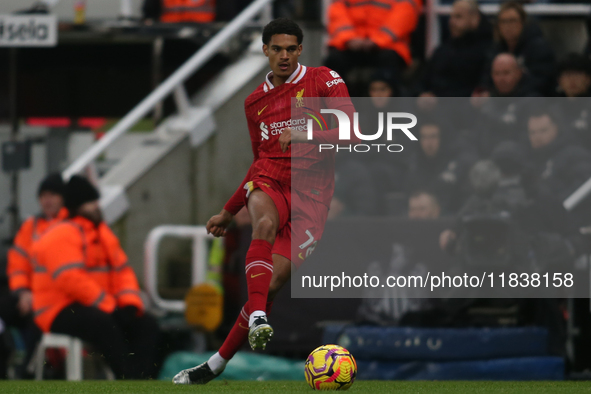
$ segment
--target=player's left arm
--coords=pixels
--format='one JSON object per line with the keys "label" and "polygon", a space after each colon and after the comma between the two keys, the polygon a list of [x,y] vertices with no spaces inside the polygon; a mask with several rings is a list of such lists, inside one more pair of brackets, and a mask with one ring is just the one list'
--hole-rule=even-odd
{"label": "player's left arm", "polygon": [[393,2],[389,15],[385,19],[385,23],[380,28],[375,30],[370,33],[370,38],[378,47],[383,48],[387,47],[392,41],[405,40],[416,29],[422,8],[422,0],[406,0]]}

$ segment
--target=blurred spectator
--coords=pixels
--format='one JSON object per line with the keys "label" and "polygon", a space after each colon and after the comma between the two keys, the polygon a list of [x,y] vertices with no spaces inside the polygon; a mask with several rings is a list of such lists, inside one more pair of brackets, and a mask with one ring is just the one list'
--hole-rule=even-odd
{"label": "blurred spectator", "polygon": [[591,79],[591,61],[587,56],[574,53],[567,56],[558,66],[558,81],[559,97],[567,97],[571,98],[580,97],[590,97]]}
{"label": "blurred spectator", "polygon": [[98,203],[99,193],[85,178],[73,175],[66,187],[65,202],[71,218],[55,225],[42,236],[33,246],[33,307],[36,324],[45,332],[61,333],[78,337],[96,346],[118,378],[135,379],[155,377],[156,343],[159,335],[157,321],[144,311],[144,305],[140,296],[137,279],[117,238],[103,221]]}
{"label": "blurred spectator", "polygon": [[440,236],[440,248],[458,255],[461,262],[473,267],[478,266],[489,268],[495,265],[499,268],[511,264],[520,264],[527,267],[527,238],[512,218],[513,211],[511,206],[504,196],[496,193],[501,179],[501,171],[492,160],[483,160],[478,162],[470,169],[469,178],[473,193],[458,213],[457,222],[454,228],[443,231]]}
{"label": "blurred spectator", "polygon": [[372,75],[369,81],[367,95],[370,97],[374,107],[379,109],[383,109],[392,104],[391,98],[403,96],[401,93],[402,87],[397,83],[397,79],[393,71],[381,69],[382,70],[376,70]]}
{"label": "blurred spectator", "polygon": [[499,53],[513,53],[524,72],[532,76],[534,89],[544,94],[551,93],[555,59],[553,51],[546,41],[539,27],[533,23],[527,23],[527,17],[522,5],[514,0],[501,4],[497,19],[498,41],[490,53],[488,63],[483,78],[483,86],[492,86],[490,78],[492,61]]}
{"label": "blurred spectator", "polygon": [[524,73],[515,56],[509,53],[500,53],[494,59],[492,65],[491,76],[493,81],[493,85],[490,94],[493,97],[529,97],[540,96],[535,90],[534,84],[530,76]]}
{"label": "blurred spectator", "polygon": [[521,145],[513,141],[503,141],[495,147],[491,154],[491,159],[497,166],[500,170],[500,177],[495,195],[507,202],[508,206],[513,207],[517,207],[525,204],[527,200],[526,193],[523,183],[522,174],[524,170],[525,162],[525,151]]}
{"label": "blurred spectator", "polygon": [[530,76],[524,72],[514,56],[509,53],[501,53],[496,56],[493,62],[491,75],[493,82],[492,90],[486,93],[494,98],[492,99],[481,97],[477,98],[481,116],[476,117],[472,137],[481,155],[488,156],[493,148],[503,141],[510,140],[526,144],[526,136],[523,131],[526,127],[526,109],[531,101],[524,98],[540,96],[534,89],[534,84]]}
{"label": "blurred spectator", "polygon": [[[391,141],[387,141],[387,134],[382,123],[383,133],[379,139],[371,141],[372,144],[380,144],[387,145],[405,142],[403,152],[388,152],[383,148],[379,150],[375,149],[365,153],[341,151],[337,154],[336,172],[335,197],[332,202],[328,218],[332,219],[342,214],[353,215],[396,214],[389,209],[405,212],[406,197],[399,208],[396,200],[391,198],[390,193],[403,193],[408,169],[408,159],[410,151],[405,144],[408,140],[406,136],[394,133]],[[356,102],[356,107],[360,115],[359,119],[361,131],[366,135],[374,134],[379,128],[379,118],[385,119],[385,115],[379,115],[390,112],[411,111],[404,99],[397,97],[401,89],[396,83],[393,72],[384,70],[377,70],[370,79],[367,93],[370,98],[363,98],[360,102]]]}
{"label": "blurred spectator", "polygon": [[558,95],[560,99],[556,100],[556,110],[563,115],[564,119],[567,119],[567,125],[575,134],[584,147],[591,151],[591,98],[591,61],[586,55],[573,54],[568,55],[559,65],[558,70]]}
{"label": "blurred spectator", "polygon": [[144,0],[142,11],[145,22],[149,24],[158,21],[164,23],[205,23],[214,21],[216,17],[216,0]]}
{"label": "blurred spectator", "polygon": [[477,159],[476,152],[471,145],[460,139],[452,140],[445,138],[447,130],[443,130],[440,124],[436,122],[426,121],[419,126],[419,147],[411,158],[408,187],[409,190],[425,189],[433,192],[440,204],[443,212],[453,212],[458,209],[463,198],[464,185],[469,168]]}
{"label": "blurred spectator", "polygon": [[8,325],[18,327],[21,331],[26,346],[26,356],[22,368],[17,369],[18,377],[24,377],[26,365],[33,354],[41,333],[33,321],[32,304],[33,300],[31,289],[32,285],[33,269],[31,261],[32,244],[52,225],[66,218],[68,213],[64,206],[64,196],[65,186],[60,174],[50,174],[39,184],[38,197],[41,213],[33,217],[28,218],[21,226],[8,253],[7,272],[10,290],[14,298],[14,309],[8,315],[3,317]]}
{"label": "blurred spectator", "polygon": [[419,191],[412,194],[409,199],[408,216],[411,219],[437,219],[440,215],[440,207],[436,197],[434,195],[424,191]]}
{"label": "blurred spectator", "polygon": [[477,3],[473,0],[456,0],[453,5],[449,21],[450,38],[437,48],[427,63],[422,82],[422,97],[430,96],[449,97],[469,97],[480,82],[481,76],[485,66],[488,52],[492,44],[492,30],[488,21],[481,15]]}
{"label": "blurred spectator", "polygon": [[336,0],[328,8],[329,55],[325,62],[326,66],[338,72],[346,81],[352,68],[359,65],[375,67],[390,70],[398,77],[403,69],[411,63],[410,38],[417,25],[422,6],[422,0],[395,1],[391,0],[372,1],[360,0]]}
{"label": "blurred spectator", "polygon": [[531,234],[542,233],[557,233],[569,236],[572,232],[562,201],[551,196],[535,196],[531,189],[531,179],[528,179],[527,167],[528,163],[525,147],[513,141],[503,141],[492,151],[491,158],[500,170],[501,174],[496,190],[493,196],[506,202],[507,206],[512,210],[525,231]]}
{"label": "blurred spectator", "polygon": [[536,182],[537,193],[542,196],[548,195],[563,200],[591,177],[591,154],[584,148],[576,144],[572,134],[558,128],[560,123],[552,112],[538,107],[530,115],[528,121],[528,135],[531,149],[529,158],[532,169],[532,175]]}

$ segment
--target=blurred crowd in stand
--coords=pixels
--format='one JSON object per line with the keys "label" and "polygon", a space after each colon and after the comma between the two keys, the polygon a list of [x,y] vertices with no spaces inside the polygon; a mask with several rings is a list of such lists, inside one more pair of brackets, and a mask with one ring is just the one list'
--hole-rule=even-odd
{"label": "blurred crowd in stand", "polygon": [[[434,51],[416,78],[402,81],[401,75],[409,64],[405,45],[416,24],[416,14],[421,8],[421,2],[409,1],[399,11],[406,23],[392,26],[377,19],[379,33],[372,33],[373,23],[356,18],[356,1],[335,1],[329,10],[329,54],[325,64],[337,70],[348,83],[352,96],[367,97],[355,104],[360,116],[360,127],[367,134],[376,133],[378,112],[409,112],[417,116],[418,124],[412,130],[419,141],[411,141],[401,132],[388,142],[385,132],[380,139],[369,143],[400,144],[405,148],[400,153],[354,152],[342,151],[337,154],[336,188],[329,217],[406,217],[414,221],[451,217],[455,223],[439,235],[440,248],[454,257],[459,264],[487,267],[508,267],[517,272],[573,272],[576,258],[591,251],[584,227],[591,225],[591,204],[587,198],[569,213],[563,206],[563,201],[591,177],[591,126],[588,119],[591,108],[591,61],[589,52],[572,53],[558,60],[535,20],[527,15],[521,3],[512,1],[502,3],[496,16],[491,19],[484,16],[474,0],[458,0],[453,3],[448,23],[449,36]],[[549,348],[552,354],[565,355],[567,300],[473,300],[469,299],[435,303],[421,302],[395,316],[386,316],[365,302],[359,312],[360,319],[375,324],[393,324],[430,326],[501,325],[537,324],[549,329]],[[575,324],[584,331],[591,329],[588,300],[574,300]],[[578,367],[591,366],[584,350],[588,343],[582,334],[576,341]],[[487,320],[469,313],[476,310],[488,310]],[[378,9],[386,2],[373,2],[376,14],[385,15],[387,11]],[[385,32],[398,45],[384,45]],[[366,59],[372,66],[369,72]]]}

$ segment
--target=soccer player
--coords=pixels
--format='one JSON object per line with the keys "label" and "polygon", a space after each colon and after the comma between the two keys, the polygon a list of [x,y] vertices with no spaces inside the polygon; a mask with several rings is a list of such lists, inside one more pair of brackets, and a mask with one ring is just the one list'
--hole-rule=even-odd
{"label": "soccer player", "polygon": [[303,34],[297,23],[282,17],[271,22],[263,30],[263,51],[268,58],[271,70],[264,81],[245,101],[245,109],[254,157],[253,162],[244,180],[219,214],[212,217],[206,225],[208,232],[217,237],[222,236],[236,213],[246,204],[253,226],[252,241],[246,257],[246,271],[248,290],[248,299],[230,333],[218,352],[203,364],[180,372],[172,379],[175,384],[204,384],[220,375],[239,348],[248,340],[252,349],[264,349],[274,333],[267,319],[276,294],[291,276],[292,262],[296,268],[311,254],[322,234],[334,188],[334,151],[320,152],[318,144],[338,142],[338,130],[333,129],[314,132],[312,141],[307,140],[307,132],[293,126],[305,124],[304,119],[295,117],[292,111],[292,98],[296,99],[296,107],[314,106],[314,102],[320,100],[325,107],[342,111],[352,120],[354,109],[342,78],[335,72],[325,67],[313,68],[302,65],[297,61],[302,51]]}

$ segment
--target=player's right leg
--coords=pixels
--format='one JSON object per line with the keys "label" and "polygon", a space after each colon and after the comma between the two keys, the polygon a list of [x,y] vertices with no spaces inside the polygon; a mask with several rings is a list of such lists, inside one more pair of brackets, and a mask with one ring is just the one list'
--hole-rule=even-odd
{"label": "player's right leg", "polygon": [[[270,305],[267,300],[272,279],[278,275],[274,270],[272,247],[280,225],[280,220],[278,210],[273,200],[270,196],[259,189],[254,189],[248,199],[248,209],[253,228],[252,241],[246,257],[246,274],[248,289],[248,301],[243,308],[235,324],[219,352],[215,354],[206,362],[193,368],[187,369],[180,372],[172,379],[175,384],[205,384],[221,374],[227,363],[247,339],[253,349],[264,349],[274,333],[267,320],[267,309]],[[286,205],[281,207],[284,213],[289,211]],[[282,217],[283,224],[287,221],[287,217]],[[286,277],[282,272],[281,277]]]}
{"label": "player's right leg", "polygon": [[[221,374],[229,361],[248,339],[249,329],[248,325],[249,317],[249,302],[247,302],[241,311],[230,333],[217,353],[211,356],[209,360],[195,367],[183,370],[172,379],[175,384],[205,384],[212,380]],[[291,277],[291,261],[284,256],[274,253],[273,258],[274,265],[273,276],[270,284],[266,306],[266,314],[269,316],[273,300],[277,293]]]}

